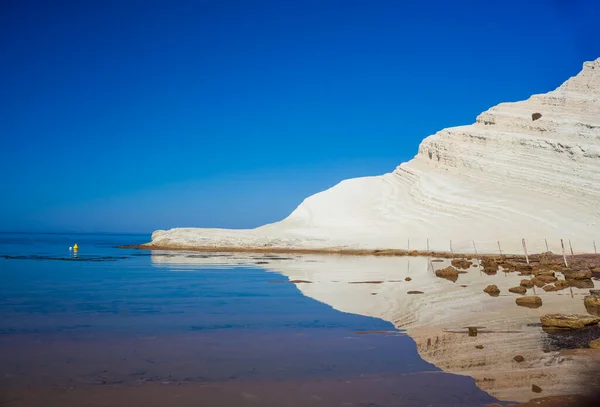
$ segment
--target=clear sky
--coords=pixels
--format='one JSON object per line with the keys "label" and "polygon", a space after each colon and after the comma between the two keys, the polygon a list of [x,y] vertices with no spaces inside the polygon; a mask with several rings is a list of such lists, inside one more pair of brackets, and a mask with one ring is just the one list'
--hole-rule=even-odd
{"label": "clear sky", "polygon": [[409,1],[293,0],[254,1],[108,0],[97,1],[1,0],[0,13],[0,231],[150,232],[155,229],[182,226],[245,228],[283,219],[307,196],[330,187],[345,178],[389,172],[415,154],[421,139],[445,127],[472,123],[477,114],[502,101],[514,101],[551,90],[580,70],[583,62],[600,57],[598,22],[600,0]]}

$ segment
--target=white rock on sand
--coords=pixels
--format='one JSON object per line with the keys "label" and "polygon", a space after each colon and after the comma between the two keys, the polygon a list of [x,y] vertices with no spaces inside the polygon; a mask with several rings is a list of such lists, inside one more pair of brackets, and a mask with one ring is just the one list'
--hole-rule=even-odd
{"label": "white rock on sand", "polygon": [[600,211],[597,204],[600,200],[600,59],[583,64],[583,70],[550,93],[532,96],[526,101],[500,104],[479,115],[474,124],[445,129],[423,140],[415,158],[384,175],[346,180],[327,190],[309,197],[290,215],[282,221],[249,230],[182,228],[153,232],[151,244],[155,246],[253,248],[267,247],[313,249],[407,249],[410,238],[410,250],[424,250],[449,251],[451,240],[453,252],[474,252],[473,240],[479,252],[498,253],[498,240],[504,253],[522,253],[521,239],[525,238],[530,252],[546,251],[545,238],[551,251],[560,252],[560,239],[571,239],[574,252],[593,252],[593,239],[599,242]]}

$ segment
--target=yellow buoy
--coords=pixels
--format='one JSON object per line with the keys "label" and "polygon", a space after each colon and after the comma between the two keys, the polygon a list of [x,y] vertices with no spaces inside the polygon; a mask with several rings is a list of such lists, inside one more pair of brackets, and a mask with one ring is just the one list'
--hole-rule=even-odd
{"label": "yellow buoy", "polygon": [[73,250],[76,251],[78,250],[78,246],[76,243],[73,247]]}

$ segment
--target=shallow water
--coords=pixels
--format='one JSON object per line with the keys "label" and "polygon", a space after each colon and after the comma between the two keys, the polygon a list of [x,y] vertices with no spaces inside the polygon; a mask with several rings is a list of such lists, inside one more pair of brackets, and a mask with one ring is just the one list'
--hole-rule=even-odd
{"label": "shallow water", "polygon": [[[472,377],[448,374],[420,357],[414,340],[383,319],[364,316],[365,312],[339,311],[328,301],[319,301],[305,289],[319,290],[319,282],[291,284],[284,267],[329,267],[319,257],[149,252],[114,248],[118,245],[146,242],[149,236],[103,235],[0,234],[0,391],[0,404],[10,406],[241,406],[245,405],[392,406],[482,406],[496,400],[478,387]],[[346,303],[363,306],[352,290],[340,293]],[[80,248],[76,258],[67,248],[76,242]],[[374,283],[348,285],[364,291]],[[367,270],[354,284],[370,281]]]}

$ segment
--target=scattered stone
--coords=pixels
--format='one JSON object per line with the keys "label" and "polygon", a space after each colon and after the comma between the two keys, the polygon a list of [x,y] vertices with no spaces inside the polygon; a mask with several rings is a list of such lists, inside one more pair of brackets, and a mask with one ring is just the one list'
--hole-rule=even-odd
{"label": "scattered stone", "polygon": [[495,285],[488,285],[483,291],[487,293],[491,296],[498,296],[500,292],[499,288]]}
{"label": "scattered stone", "polygon": [[473,263],[465,259],[452,259],[451,262],[452,266],[453,266],[458,269],[468,269],[472,264]]}
{"label": "scattered stone", "polygon": [[580,280],[591,279],[592,275],[592,271],[591,270],[586,268],[587,269],[571,270],[567,270],[563,271],[563,274],[566,280]]}
{"label": "scattered stone", "polygon": [[541,393],[543,391],[542,388],[536,385],[532,385],[532,392],[539,393]]}
{"label": "scattered stone", "polygon": [[477,327],[468,327],[469,336],[476,337],[478,333],[478,331]]}
{"label": "scattered stone", "polygon": [[556,290],[561,290],[569,287],[569,282],[568,282],[565,280],[559,280],[555,282],[555,287],[558,289]]}
{"label": "scattered stone", "polygon": [[589,295],[585,297],[584,298],[584,305],[587,307],[600,307],[600,295]]}
{"label": "scattered stone", "polygon": [[555,272],[551,270],[534,270],[533,274],[536,276],[550,276],[555,277]]}
{"label": "scattered stone", "polygon": [[535,277],[531,279],[532,282],[536,287],[541,288],[547,284],[547,283],[541,280],[537,277]]}
{"label": "scattered stone", "polygon": [[481,261],[481,265],[484,273],[490,275],[496,274],[498,270],[498,263],[492,258],[483,258]]}
{"label": "scattered stone", "polygon": [[405,281],[410,281],[413,279],[411,277],[407,277],[406,276]]}
{"label": "scattered stone", "polygon": [[543,288],[543,290],[547,292],[557,291],[560,289],[555,286],[556,285],[548,284],[550,285],[545,285]]}
{"label": "scattered stone", "polygon": [[474,347],[477,349],[484,349],[484,346],[482,345],[478,345]]}
{"label": "scattered stone", "polygon": [[525,360],[523,356],[522,355],[518,355],[513,358],[513,360],[514,360],[519,363],[523,362]]}
{"label": "scattered stone", "polygon": [[513,287],[508,290],[510,292],[518,294],[526,294],[527,290],[526,288],[521,286],[516,286],[518,287]]}
{"label": "scattered stone", "polygon": [[524,297],[520,297],[516,298],[516,304],[520,306],[523,306],[531,308],[538,308],[542,306],[543,304],[542,299],[538,296],[522,296]]}
{"label": "scattered stone", "polygon": [[421,291],[408,291],[407,294],[423,294],[423,292]]}
{"label": "scattered stone", "polygon": [[453,282],[456,282],[458,278],[459,272],[458,270],[451,266],[448,266],[448,267],[441,269],[435,271],[436,276],[442,278],[449,280]]}
{"label": "scattered stone", "polygon": [[600,339],[595,339],[597,340],[594,340],[589,343],[589,347],[593,349],[600,349]]}
{"label": "scattered stone", "polygon": [[534,282],[531,280],[521,280],[520,285],[521,286],[526,288],[530,288],[534,287]]}
{"label": "scattered stone", "polygon": [[592,279],[579,279],[577,280],[568,280],[568,283],[570,287],[578,288],[581,289],[585,289],[594,288],[594,284],[592,280]]}
{"label": "scattered stone", "polygon": [[537,280],[546,283],[552,283],[557,281],[558,280],[555,276],[545,275],[540,275],[533,278]]}
{"label": "scattered stone", "polygon": [[570,329],[580,329],[588,325],[594,325],[600,322],[600,318],[592,316],[586,315],[579,315],[571,314],[573,315],[559,314],[546,314],[540,318],[543,327],[548,327]]}
{"label": "scattered stone", "polygon": [[543,114],[535,112],[537,113],[532,113],[532,121],[535,121],[541,118]]}

